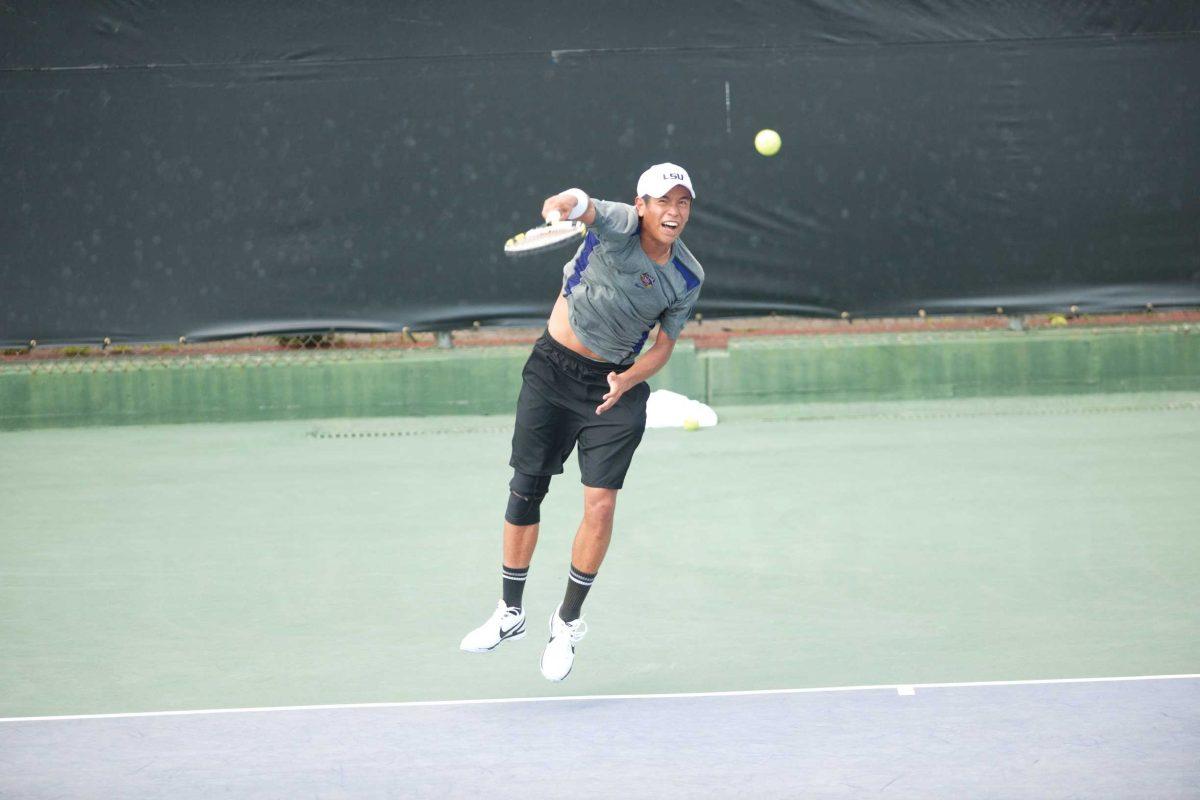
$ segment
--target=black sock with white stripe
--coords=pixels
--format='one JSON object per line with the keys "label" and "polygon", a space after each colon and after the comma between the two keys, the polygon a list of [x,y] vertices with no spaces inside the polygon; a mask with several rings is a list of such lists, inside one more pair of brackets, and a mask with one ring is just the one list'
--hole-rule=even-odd
{"label": "black sock with white stripe", "polygon": [[565,622],[572,622],[580,617],[582,605],[597,573],[586,573],[579,570],[572,564],[569,573],[569,578],[564,599],[559,612],[560,618]]}
{"label": "black sock with white stripe", "polygon": [[506,606],[520,608],[522,607],[522,597],[526,579],[529,568],[514,568],[502,565],[503,593],[503,600]]}

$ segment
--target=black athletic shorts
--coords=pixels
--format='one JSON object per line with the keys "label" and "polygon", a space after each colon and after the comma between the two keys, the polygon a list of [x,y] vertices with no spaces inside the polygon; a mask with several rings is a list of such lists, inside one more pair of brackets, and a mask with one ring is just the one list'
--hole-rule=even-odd
{"label": "black athletic shorts", "polygon": [[644,382],[627,390],[615,405],[599,416],[594,411],[609,390],[607,376],[612,371],[622,372],[630,367],[594,361],[569,350],[545,333],[536,342],[522,373],[523,381],[518,400],[510,464],[516,471],[535,476],[554,475],[563,473],[563,465],[577,442],[582,483],[588,487],[621,489],[635,451],[644,434],[649,386]]}

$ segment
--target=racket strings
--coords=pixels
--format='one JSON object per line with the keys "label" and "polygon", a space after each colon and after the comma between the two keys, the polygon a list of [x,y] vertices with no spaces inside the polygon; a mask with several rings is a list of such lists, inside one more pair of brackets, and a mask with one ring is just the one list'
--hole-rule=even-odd
{"label": "racket strings", "polygon": [[586,235],[586,225],[580,222],[563,220],[546,224],[517,234],[506,242],[505,247],[506,252],[517,252],[576,241]]}

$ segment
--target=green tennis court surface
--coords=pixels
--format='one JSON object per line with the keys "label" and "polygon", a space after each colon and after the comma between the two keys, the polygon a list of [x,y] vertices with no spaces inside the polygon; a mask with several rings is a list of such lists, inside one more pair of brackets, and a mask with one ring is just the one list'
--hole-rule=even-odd
{"label": "green tennis court surface", "polygon": [[1172,394],[725,409],[720,426],[695,433],[650,430],[619,502],[614,545],[584,608],[591,627],[568,682],[550,685],[538,675],[539,628],[562,592],[581,495],[573,466],[552,484],[526,598],[534,635],[482,657],[459,653],[457,640],[491,610],[499,591],[499,527],[507,490],[508,417],[400,419],[46,430],[0,435],[3,527],[0,536],[0,717],[352,703],[1171,674],[1200,673],[1200,491],[1200,394]]}

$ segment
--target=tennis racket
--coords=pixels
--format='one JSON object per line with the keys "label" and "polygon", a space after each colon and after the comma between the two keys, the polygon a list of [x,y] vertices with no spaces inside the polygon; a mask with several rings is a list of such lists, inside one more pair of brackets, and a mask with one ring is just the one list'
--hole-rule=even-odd
{"label": "tennis racket", "polygon": [[504,246],[506,256],[515,257],[537,254],[569,246],[576,246],[586,235],[586,225],[576,220],[562,220],[557,212],[552,211],[545,224],[530,229],[507,240]]}

